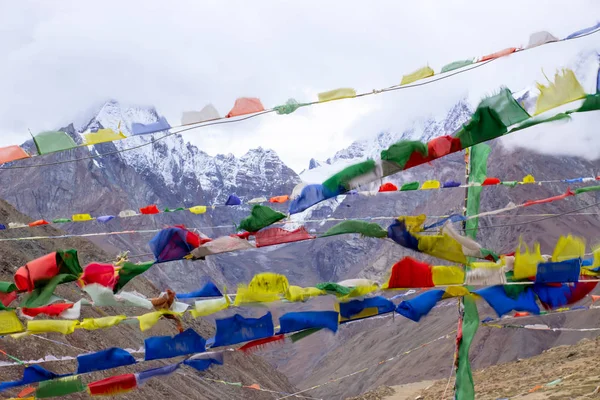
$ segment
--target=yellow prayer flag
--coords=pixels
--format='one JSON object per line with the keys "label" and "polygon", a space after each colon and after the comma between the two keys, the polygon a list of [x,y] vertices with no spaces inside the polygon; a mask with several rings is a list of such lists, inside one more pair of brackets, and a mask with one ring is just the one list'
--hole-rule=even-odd
{"label": "yellow prayer flag", "polygon": [[226,309],[230,306],[230,298],[226,295],[222,298],[196,301],[194,309],[190,311],[193,317],[196,318],[203,316],[207,316]]}
{"label": "yellow prayer flag", "polygon": [[594,255],[592,268],[595,268],[600,267],[600,247],[597,248],[593,250],[593,255]]}
{"label": "yellow prayer flag", "polygon": [[318,94],[319,102],[325,102],[339,99],[356,97],[356,91],[351,88],[339,88],[341,89],[330,90],[332,91],[323,92]]}
{"label": "yellow prayer flag", "polygon": [[534,179],[533,175],[529,174],[530,175],[526,175],[522,180],[521,184],[531,184],[535,183],[535,177]]}
{"label": "yellow prayer flag", "polygon": [[25,329],[14,311],[0,311],[0,334],[9,334],[23,331]]}
{"label": "yellow prayer flag", "polygon": [[126,136],[120,131],[117,133],[111,129],[100,129],[95,132],[91,132],[84,134],[84,145],[92,145],[100,143],[110,142],[119,140],[126,139]]}
{"label": "yellow prayer flag", "polygon": [[119,324],[119,323],[127,318],[125,315],[120,315],[116,316],[112,316],[97,318],[86,318],[80,323],[80,327],[87,330],[94,330],[106,328],[114,326]]}
{"label": "yellow prayer flag", "polygon": [[75,329],[79,323],[79,321],[61,320],[32,320],[27,322],[27,331],[32,334],[39,333],[56,332],[61,333],[65,335],[73,333]]}
{"label": "yellow prayer flag", "polygon": [[239,285],[236,295],[234,305],[239,306],[244,304],[259,303],[266,303],[276,301],[280,298],[279,294],[275,293],[268,293],[260,291],[252,290],[248,286],[244,285]]}
{"label": "yellow prayer flag", "polygon": [[289,286],[288,290],[286,293],[285,297],[288,301],[293,302],[304,301],[311,297],[319,296],[321,295],[325,295],[326,291],[313,287],[307,287],[305,288],[297,286]]}
{"label": "yellow prayer flag", "polygon": [[523,279],[536,276],[537,274],[537,264],[544,261],[541,252],[539,243],[535,243],[533,251],[530,251],[527,245],[521,241],[515,253],[514,268],[514,279]]}
{"label": "yellow prayer flag", "polygon": [[422,231],[423,227],[422,226],[426,219],[426,215],[422,214],[415,216],[401,216],[396,219],[399,221],[404,221],[407,229],[410,232],[418,232]]}
{"label": "yellow prayer flag", "polygon": [[575,237],[570,234],[567,237],[561,236],[558,240],[552,255],[552,262],[558,262],[578,258],[583,258],[585,251],[585,240],[579,237]]}
{"label": "yellow prayer flag", "polygon": [[555,82],[549,82],[548,86],[538,83],[536,87],[540,90],[540,94],[536,102],[536,108],[534,116],[559,106],[585,97],[585,91],[577,79],[573,71],[569,69],[562,69],[562,76],[559,71],[555,75]]}
{"label": "yellow prayer flag", "polygon": [[90,214],[76,214],[72,215],[72,221],[76,222],[80,222],[93,220],[93,219]]}
{"label": "yellow prayer flag", "polygon": [[464,271],[461,267],[455,266],[432,266],[432,277],[434,285],[438,286],[449,285],[456,285],[464,283],[465,277]]}
{"label": "yellow prayer flag", "polygon": [[467,259],[463,251],[463,247],[459,242],[446,234],[440,235],[418,235],[414,235],[418,240],[418,250],[429,255],[442,259],[462,264],[466,263]]}
{"label": "yellow prayer flag", "polygon": [[160,310],[155,312],[147,313],[137,317],[139,321],[141,331],[145,331],[153,327],[163,315],[167,314],[172,315],[177,315],[181,317],[182,313],[175,312],[168,310]]}
{"label": "yellow prayer flag", "polygon": [[258,291],[264,293],[271,293],[282,294],[286,292],[289,286],[289,283],[287,277],[283,275],[269,272],[264,273],[255,274],[248,286],[252,290]]}
{"label": "yellow prayer flag", "polygon": [[441,185],[439,181],[435,180],[426,180],[422,185],[420,189],[421,190],[439,189]]}
{"label": "yellow prayer flag", "polygon": [[468,295],[470,293],[468,289],[466,287],[462,286],[450,286],[446,288],[445,292],[442,297],[444,299],[455,297],[460,297]]}
{"label": "yellow prayer flag", "polygon": [[378,290],[379,286],[375,284],[373,284],[373,285],[353,287],[351,291],[348,295],[342,297],[345,298],[350,298],[363,296],[370,293]]}
{"label": "yellow prayer flag", "polygon": [[198,206],[194,206],[190,208],[189,209],[190,212],[197,215],[206,213],[208,207],[199,205]]}
{"label": "yellow prayer flag", "polygon": [[404,85],[409,84],[418,80],[426,78],[434,75],[434,71],[428,66],[421,68],[409,74],[402,77],[401,85]]}

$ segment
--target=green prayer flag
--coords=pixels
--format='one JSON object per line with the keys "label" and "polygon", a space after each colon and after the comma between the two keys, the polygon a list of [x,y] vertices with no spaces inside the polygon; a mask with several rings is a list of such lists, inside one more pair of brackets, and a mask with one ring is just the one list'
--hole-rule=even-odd
{"label": "green prayer flag", "polygon": [[341,189],[348,190],[350,189],[349,184],[350,181],[360,176],[370,172],[376,168],[376,164],[374,160],[367,160],[349,166],[343,169],[343,170],[332,176],[323,182],[323,186],[332,192],[337,192]]}
{"label": "green prayer flag", "polygon": [[598,93],[594,94],[586,95],[584,102],[582,105],[576,112],[583,112],[600,110],[600,93]]}
{"label": "green prayer flag", "polygon": [[130,280],[146,271],[154,265],[154,261],[150,261],[136,264],[128,262],[125,262],[119,271],[119,276],[116,284],[113,290],[115,293],[122,289]]}
{"label": "green prayer flag", "polygon": [[501,136],[507,132],[507,127],[503,124],[501,119],[497,112],[492,107],[478,107],[469,121],[463,125],[456,135],[456,136],[460,141],[463,149]]}
{"label": "green prayer flag", "polygon": [[577,195],[583,193],[595,191],[600,191],[600,186],[591,186],[587,187],[579,188],[574,191],[575,195]]}
{"label": "green prayer flag", "polygon": [[15,284],[11,282],[1,281],[0,282],[0,292],[5,293],[10,293],[18,290]]}
{"label": "green prayer flag", "polygon": [[481,101],[478,107],[488,107],[494,110],[499,116],[503,124],[507,127],[521,122],[531,117],[517,102],[512,95],[511,91],[507,88],[502,88],[498,94],[488,97]]}
{"label": "green prayer flag", "polygon": [[479,325],[479,316],[473,295],[463,296],[462,334],[462,338],[459,344],[458,353],[455,390],[456,400],[475,400],[474,383],[469,358],[469,350],[474,337]]}
{"label": "green prayer flag", "polygon": [[344,296],[350,294],[352,290],[351,288],[344,286],[338,284],[333,282],[327,282],[323,283],[316,284],[316,288],[329,292],[333,292],[337,295]]}
{"label": "green prayer flag", "polygon": [[365,221],[350,220],[348,221],[344,221],[336,225],[331,228],[323,235],[321,237],[333,236],[335,235],[353,233],[359,233],[363,235],[368,237],[383,238],[387,237],[387,231],[382,228],[382,227],[375,223],[369,223]]}
{"label": "green prayer flag", "polygon": [[58,218],[53,220],[52,219],[52,223],[67,223],[72,222],[72,220],[67,218]]}
{"label": "green prayer flag", "polygon": [[45,285],[37,288],[23,298],[19,305],[20,307],[31,308],[41,307],[47,305],[54,292],[54,291],[59,284],[76,281],[78,279],[78,275],[64,274],[59,274],[50,279]]}
{"label": "green prayer flag", "polygon": [[457,69],[473,64],[473,59],[468,59],[470,60],[465,60],[455,61],[448,64],[443,67],[442,66],[441,73],[443,73],[448,72]]}
{"label": "green prayer flag", "polygon": [[485,248],[481,248],[481,252],[483,257],[486,258],[490,255],[494,262],[495,262],[499,260],[499,257],[497,253],[496,253],[492,250]]}
{"label": "green prayer flag", "polygon": [[164,212],[167,213],[171,212],[182,211],[186,209],[182,207],[179,207],[175,209],[171,209],[167,207],[167,208],[164,209]]}
{"label": "green prayer flag", "polygon": [[292,334],[290,338],[293,344],[300,340],[322,329],[323,328],[308,328],[310,329],[305,329],[296,333]]}
{"label": "green prayer flag", "polygon": [[419,189],[420,183],[415,181],[416,182],[411,182],[403,184],[400,189],[400,191],[404,191],[417,190]]}
{"label": "green prayer flag", "polygon": [[518,183],[517,181],[502,181],[501,184],[505,186],[511,187],[515,187],[519,184]]}
{"label": "green prayer flag", "polygon": [[[487,162],[491,149],[488,145],[481,143],[472,147],[470,151],[470,163],[469,184],[476,183],[482,183],[485,179],[487,175]],[[467,207],[466,216],[468,217],[479,214],[480,204],[481,186],[469,186],[467,190]],[[465,234],[473,239],[476,239],[479,218],[473,218],[466,221],[465,230],[466,228]]]}
{"label": "green prayer flag", "polygon": [[254,205],[249,216],[242,220],[238,226],[238,230],[245,230],[248,232],[255,232],[280,220],[285,218],[285,214],[274,210],[269,207],[260,205]]}
{"label": "green prayer flag", "polygon": [[384,160],[396,163],[399,167],[404,168],[411,156],[415,151],[426,157],[428,153],[428,148],[427,144],[419,141],[412,141],[404,140],[393,144],[387,149],[381,151],[381,159]]}
{"label": "green prayer flag", "polygon": [[37,150],[40,155],[56,152],[73,148],[77,146],[73,140],[67,133],[59,131],[49,131],[43,132],[37,134],[33,137]]}
{"label": "green prayer flag", "polygon": [[86,390],[86,388],[82,382],[80,376],[72,376],[63,378],[44,381],[40,382],[35,394],[35,398],[46,398],[62,396],[74,393],[82,392]]}
{"label": "green prayer flag", "polygon": [[77,250],[73,249],[67,250],[57,250],[57,264],[60,273],[66,274],[70,274],[74,275],[79,276],[83,271],[78,259]]}
{"label": "green prayer flag", "polygon": [[294,99],[288,99],[286,103],[283,105],[276,106],[273,108],[276,112],[277,114],[281,115],[286,114],[290,114],[297,110],[299,108],[306,105],[305,103],[299,103]]}
{"label": "green prayer flag", "polygon": [[544,123],[563,120],[568,120],[571,118],[569,114],[565,113],[560,113],[550,117],[545,117],[541,118],[537,117],[532,118],[523,122],[512,129],[511,129],[509,133],[513,133],[539,124]]}

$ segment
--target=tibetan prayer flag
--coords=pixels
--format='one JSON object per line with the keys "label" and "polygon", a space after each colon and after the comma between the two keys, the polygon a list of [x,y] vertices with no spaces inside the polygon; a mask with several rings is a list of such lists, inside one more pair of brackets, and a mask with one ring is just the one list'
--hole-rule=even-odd
{"label": "tibetan prayer flag", "polygon": [[404,85],[412,83],[418,80],[433,76],[434,75],[434,71],[428,66],[419,69],[407,75],[403,75],[400,85]]}
{"label": "tibetan prayer flag", "polygon": [[93,145],[101,143],[116,141],[126,139],[126,136],[120,131],[117,133],[111,129],[100,129],[95,132],[91,132],[84,134],[84,145]]}
{"label": "tibetan prayer flag", "polygon": [[90,295],[94,306],[102,307],[105,306],[116,306],[137,307],[149,309],[153,308],[151,301],[133,293],[123,292],[119,295],[113,294],[113,289],[95,283],[84,286],[83,290]]}
{"label": "tibetan prayer flag", "polygon": [[370,223],[365,221],[349,220],[337,224],[331,228],[324,234],[321,237],[333,236],[343,234],[358,233],[366,237],[383,238],[387,237],[387,232],[382,227],[375,223]]}
{"label": "tibetan prayer flag", "polygon": [[130,280],[139,275],[143,273],[147,270],[154,265],[154,261],[150,261],[144,263],[134,264],[136,263],[125,262],[121,268],[118,273],[118,279],[115,285],[114,290],[115,293],[122,289]]}
{"label": "tibetan prayer flag", "polygon": [[46,132],[42,132],[35,135],[33,137],[37,150],[40,155],[71,149],[77,146],[71,137],[67,133],[59,131],[48,131]]}
{"label": "tibetan prayer flag", "polygon": [[176,209],[171,209],[167,207],[167,208],[164,209],[164,212],[167,213],[181,211],[185,210],[186,209],[182,207],[174,208]]}
{"label": "tibetan prayer flag", "polygon": [[41,285],[23,297],[20,303],[20,307],[34,308],[43,306],[49,304],[54,291],[59,284],[75,281],[77,280],[77,275],[65,274],[60,274],[53,277],[48,281],[42,281],[47,283]]}
{"label": "tibetan prayer flag", "polygon": [[428,157],[428,145],[422,142],[418,141],[403,140],[393,144],[387,149],[381,151],[381,159],[396,164],[400,169],[404,169],[414,153],[424,157]]}
{"label": "tibetan prayer flag", "polygon": [[213,299],[206,300],[196,301],[193,309],[190,311],[193,317],[196,318],[204,316],[207,316],[226,309],[230,306],[231,302],[228,296],[226,295],[221,298]]}
{"label": "tibetan prayer flag", "polygon": [[481,186],[486,186],[497,185],[501,183],[500,179],[493,177],[487,177],[481,184]]}
{"label": "tibetan prayer flag", "polygon": [[333,332],[337,332],[338,326],[339,316],[338,312],[332,311],[306,311],[304,312],[289,312],[283,315],[279,318],[280,328],[279,334],[284,334],[312,328],[326,328]]}
{"label": "tibetan prayer flag", "polygon": [[330,90],[332,91],[323,92],[319,93],[318,96],[319,102],[324,102],[341,99],[347,98],[351,98],[356,97],[356,91],[351,88],[339,88],[341,89]]}
{"label": "tibetan prayer flag", "polygon": [[225,203],[225,205],[230,206],[237,205],[241,205],[241,201],[240,198],[233,194],[231,194],[228,198]]}
{"label": "tibetan prayer flag", "polygon": [[106,223],[115,218],[115,216],[110,215],[106,215],[104,216],[100,216],[96,218],[97,221],[101,223]]}
{"label": "tibetan prayer flag", "polygon": [[12,146],[0,147],[0,164],[2,164],[18,160],[24,159],[30,157],[28,153],[24,151],[21,147],[14,145]]}
{"label": "tibetan prayer flag", "polygon": [[0,292],[5,293],[9,293],[14,292],[18,290],[16,285],[15,284],[10,282],[6,282],[0,281]]}
{"label": "tibetan prayer flag", "polygon": [[279,334],[268,338],[260,339],[249,342],[237,349],[237,351],[241,351],[245,353],[252,353],[259,350],[264,349],[267,345],[271,345],[276,343],[281,344],[285,343],[286,338],[284,334]]}
{"label": "tibetan prayer flag", "polygon": [[379,187],[378,193],[379,192],[393,192],[398,191],[398,187],[392,183],[388,182],[383,184]]}
{"label": "tibetan prayer flag", "polygon": [[116,283],[117,279],[115,272],[115,268],[113,265],[109,264],[92,263],[85,267],[84,272],[79,281],[80,285],[83,286],[95,283],[112,289]]}
{"label": "tibetan prayer flag", "polygon": [[460,182],[454,181],[455,180],[451,180],[444,182],[442,186],[444,188],[450,188],[457,187],[461,186]]}
{"label": "tibetan prayer flag", "polygon": [[560,236],[558,240],[552,255],[552,261],[555,262],[570,260],[577,258],[583,259],[585,252],[585,240],[579,237],[575,237],[570,234],[566,237]]}
{"label": "tibetan prayer flag", "polygon": [[74,214],[71,219],[72,219],[73,222],[81,222],[93,220],[93,219],[90,214]]}
{"label": "tibetan prayer flag", "polygon": [[298,103],[295,99],[292,98],[287,100],[285,104],[273,107],[277,114],[282,115],[290,114],[297,110],[299,108],[306,105],[307,104],[302,103]]}
{"label": "tibetan prayer flag", "polygon": [[240,305],[245,303],[262,302],[268,302],[278,300],[279,295],[283,295],[287,292],[289,285],[287,278],[284,275],[268,272],[256,274],[247,286],[239,285],[237,294],[235,300],[235,305]]}
{"label": "tibetan prayer flag", "polygon": [[577,195],[583,193],[596,191],[600,191],[600,186],[591,186],[589,187],[579,188],[574,191],[575,195]]}
{"label": "tibetan prayer flag", "polygon": [[39,220],[37,220],[32,222],[28,224],[29,227],[33,227],[47,225],[50,223],[43,219]]}
{"label": "tibetan prayer flag", "polygon": [[531,48],[539,46],[548,43],[559,41],[560,40],[550,33],[546,31],[540,31],[534,33],[530,35],[529,44],[528,42],[527,48]]}
{"label": "tibetan prayer flag", "polygon": [[149,215],[156,214],[160,213],[160,211],[156,205],[157,204],[153,204],[148,206],[140,208],[139,210],[141,215]]}
{"label": "tibetan prayer flag", "polygon": [[416,260],[410,257],[406,257],[401,260],[392,266],[390,278],[384,288],[387,289],[410,288],[418,288],[433,287],[434,285],[432,278],[431,266],[425,263]]}
{"label": "tibetan prayer flag", "polygon": [[99,371],[134,364],[137,362],[130,353],[120,348],[114,347],[93,353],[77,356],[78,367],[77,370],[77,374],[90,373],[88,372]]}
{"label": "tibetan prayer flag", "polygon": [[599,21],[596,25],[586,28],[582,29],[571,34],[566,37],[565,39],[572,39],[576,37],[582,36],[592,32],[600,28],[600,23]]}
{"label": "tibetan prayer flag", "polygon": [[211,104],[208,104],[199,111],[191,111],[183,112],[181,119],[181,125],[187,125],[201,123],[201,122],[215,120],[220,118],[219,114],[215,107]]}
{"label": "tibetan prayer flag", "polygon": [[58,316],[64,311],[73,307],[75,305],[72,303],[61,303],[59,304],[52,304],[47,306],[34,308],[21,308],[21,312],[25,315],[30,317],[34,317],[41,314],[44,314],[48,316]]}
{"label": "tibetan prayer flag", "polygon": [[273,336],[274,332],[272,317],[271,313],[269,312],[260,318],[245,318],[238,314],[228,318],[216,320],[216,331],[214,347],[226,346],[257,339]]}
{"label": "tibetan prayer flag", "polygon": [[104,329],[117,325],[128,317],[124,315],[118,315],[116,316],[111,316],[96,318],[84,318],[82,322],[81,322],[79,326],[84,329],[89,330],[93,330]]}
{"label": "tibetan prayer flag", "polygon": [[396,307],[396,312],[416,322],[418,322],[421,318],[429,313],[437,303],[439,301],[443,298],[445,291],[443,290],[431,290],[419,295],[412,299],[403,301]]}
{"label": "tibetan prayer flag", "polygon": [[339,194],[339,190],[332,191],[320,184],[312,184],[304,187],[301,192],[300,195],[292,200],[289,207],[289,214],[295,214],[301,212],[322,201],[335,196]]}
{"label": "tibetan prayer flag", "polygon": [[137,380],[138,385],[141,385],[145,383],[150,379],[154,377],[163,376],[168,376],[174,372],[180,367],[181,363],[177,363],[169,365],[148,370],[146,370],[136,374]]}
{"label": "tibetan prayer flag", "polygon": [[44,284],[56,276],[61,273],[76,275],[80,274],[82,270],[77,259],[77,250],[67,250],[54,252],[29,262],[24,266],[18,269],[14,277],[16,286],[20,290],[26,290],[30,292],[37,286]]}
{"label": "tibetan prayer flag", "polygon": [[506,290],[509,286],[498,285],[474,291],[474,293],[484,298],[484,299],[495,311],[499,318],[513,310],[518,311],[526,311],[536,315],[540,313],[536,300],[534,292],[530,287],[517,288],[516,291],[509,294]]}
{"label": "tibetan prayer flag", "polygon": [[23,372],[23,376],[22,380],[5,382],[0,383],[0,392],[10,388],[27,385],[29,384],[55,379],[61,376],[47,370],[40,366],[35,364],[25,368]]}
{"label": "tibetan prayer flag", "polygon": [[439,189],[440,187],[440,182],[436,180],[428,180],[424,182],[423,183],[420,189],[421,190]]}
{"label": "tibetan prayer flag", "polygon": [[520,242],[515,254],[514,267],[514,279],[519,280],[536,276],[538,264],[544,262],[544,258],[542,257],[539,243],[535,243],[534,247],[531,252],[526,243]]}
{"label": "tibetan prayer flag", "polygon": [[554,262],[539,263],[537,266],[537,272],[535,280],[536,283],[555,283],[576,282],[579,280],[581,265],[581,259],[577,258],[576,259]]}
{"label": "tibetan prayer flag", "polygon": [[164,117],[159,117],[159,119],[155,122],[147,124],[137,123],[132,123],[131,132],[132,130],[132,135],[139,135],[155,133],[165,131],[167,131],[172,128]]}
{"label": "tibetan prayer flag", "polygon": [[351,182],[356,179],[364,175],[369,174],[376,170],[376,164],[374,160],[367,160],[349,166],[325,180],[323,183],[324,190],[323,191],[324,194],[331,194],[330,197],[351,189],[352,187]]}
{"label": "tibetan prayer flag", "polygon": [[152,328],[158,321],[163,315],[181,315],[181,312],[176,312],[168,310],[162,310],[144,314],[135,318],[138,318],[140,330],[143,332]]}
{"label": "tibetan prayer flag", "polygon": [[563,307],[567,305],[572,304],[582,299],[592,291],[596,286],[598,282],[577,282],[579,283],[551,284],[539,284],[537,283],[533,285],[533,290],[546,309],[554,309],[559,307]]}
{"label": "tibetan prayer flag", "polygon": [[[348,320],[353,320],[363,318],[370,315],[374,315],[382,314],[394,311],[395,306],[391,301],[382,296],[377,296],[359,300],[351,300],[353,301],[339,303],[339,313],[342,318]],[[369,315],[363,315],[364,312],[373,308],[374,314],[368,313]]]}
{"label": "tibetan prayer flag", "polygon": [[578,81],[573,71],[569,69],[563,69],[561,75],[558,71],[555,75],[554,82],[549,82],[548,86],[538,83],[537,87],[540,92],[538,99],[537,97],[535,116],[556,107],[585,97],[586,95],[584,89]]}
{"label": "tibetan prayer flag", "polygon": [[128,392],[136,388],[137,386],[137,382],[135,374],[125,374],[111,377],[88,384],[88,391],[91,396],[112,396]]}
{"label": "tibetan prayer flag", "polygon": [[173,261],[182,259],[190,253],[195,248],[187,240],[187,230],[175,227],[167,228],[162,230],[153,237],[149,243],[149,245],[155,257],[157,263]]}
{"label": "tibetan prayer flag", "polygon": [[214,283],[209,281],[199,290],[194,291],[189,293],[181,294],[177,294],[176,297],[180,299],[198,298],[203,297],[222,297],[222,294],[218,288]]}
{"label": "tibetan prayer flag", "polygon": [[471,59],[467,59],[469,60],[465,60],[455,61],[450,63],[441,68],[441,73],[443,73],[448,72],[457,69],[473,64],[473,60]]}
{"label": "tibetan prayer flag", "polygon": [[228,236],[220,237],[204,244],[195,249],[191,253],[193,259],[202,259],[208,255],[225,253],[227,252],[238,251],[255,248],[249,241],[241,238],[234,235],[235,236]]}
{"label": "tibetan prayer flag", "polygon": [[465,273],[462,267],[456,266],[431,266],[432,279],[435,286],[456,285],[464,284],[465,278]]}
{"label": "tibetan prayer flag", "polygon": [[24,330],[23,326],[16,314],[15,311],[0,310],[0,335],[9,334],[20,332]]}
{"label": "tibetan prayer flag", "polygon": [[289,231],[279,228],[270,228],[259,231],[255,234],[256,246],[257,248],[262,247],[307,240],[316,238],[310,235],[302,225],[301,227],[293,231]]}
{"label": "tibetan prayer flag", "polygon": [[256,197],[258,198],[253,198],[246,203],[250,204],[254,204],[267,202],[269,200],[265,197]]}
{"label": "tibetan prayer flag", "polygon": [[291,285],[285,295],[286,299],[291,302],[305,301],[309,298],[326,294],[324,290],[319,289],[315,287],[309,287],[305,288]]}
{"label": "tibetan prayer flag", "polygon": [[[479,143],[472,147],[470,151],[470,173],[468,179],[469,185],[484,183],[487,175],[487,163],[491,148],[486,143]],[[480,197],[482,188],[479,186],[469,186],[467,190],[466,216],[469,217],[479,214],[480,206]],[[465,235],[475,240],[477,234],[479,218],[471,218],[466,220],[465,225]],[[488,99],[499,98],[497,96]]]}
{"label": "tibetan prayer flag", "polygon": [[203,338],[192,329],[190,328],[183,332],[172,337],[170,336],[164,336],[152,337],[145,339],[145,361],[151,360],[169,358],[175,357],[183,355],[204,352],[206,343],[205,339]]}
{"label": "tibetan prayer flag", "polygon": [[206,213],[207,209],[207,207],[205,206],[194,206],[190,208],[189,207],[189,211],[197,215]]}
{"label": "tibetan prayer flag", "polygon": [[405,191],[418,190],[420,185],[419,182],[408,182],[410,183],[406,183],[401,186],[400,191]]}
{"label": "tibetan prayer flag", "polygon": [[74,393],[83,392],[85,389],[80,376],[72,376],[68,377],[40,382],[35,394],[35,398],[48,398],[68,395]]}
{"label": "tibetan prayer flag", "polygon": [[476,304],[472,295],[464,296],[462,314],[460,320],[459,333],[457,334],[458,348],[456,362],[456,373],[455,394],[456,400],[475,400],[474,383],[469,358],[469,351],[470,347],[479,325],[479,316]]}
{"label": "tibetan prayer flag", "polygon": [[15,291],[7,293],[1,292],[0,290],[0,310],[3,310],[11,304],[17,297],[17,292]]}
{"label": "tibetan prayer flag", "polygon": [[276,196],[272,197],[269,199],[269,203],[284,203],[288,201],[289,199],[289,195],[282,195],[280,196]]}
{"label": "tibetan prayer flag", "polygon": [[428,151],[428,155],[433,159],[441,158],[453,152],[453,145],[455,141],[454,137],[447,135],[434,138],[427,142]]}
{"label": "tibetan prayer flag", "polygon": [[333,282],[327,282],[323,283],[320,283],[316,285],[315,285],[317,289],[331,293],[336,295],[337,296],[346,296],[350,294],[352,290],[353,289],[338,284]]}
{"label": "tibetan prayer flag", "polygon": [[258,98],[238,98],[235,102],[234,106],[226,116],[227,119],[232,117],[264,111],[264,107],[261,102]]}
{"label": "tibetan prayer flag", "polygon": [[274,210],[269,207],[260,205],[254,205],[251,211],[250,215],[241,221],[238,227],[241,230],[245,230],[249,232],[256,232],[263,228],[272,224],[280,220],[285,218],[285,214],[279,212]]}
{"label": "tibetan prayer flag", "polygon": [[487,61],[505,56],[509,55],[513,53],[517,50],[515,47],[510,47],[488,55],[482,57],[477,61],[482,62]]}
{"label": "tibetan prayer flag", "polygon": [[208,352],[196,355],[195,355],[184,361],[184,364],[189,366],[199,371],[205,371],[213,364],[219,365],[223,365],[223,352]]}
{"label": "tibetan prayer flag", "polygon": [[79,323],[78,321],[62,320],[33,320],[27,322],[27,331],[33,334],[38,333],[56,332],[65,335],[72,334]]}
{"label": "tibetan prayer flag", "polygon": [[132,217],[138,215],[135,210],[124,210],[120,212],[119,212],[118,216],[120,217],[118,218],[123,218]]}

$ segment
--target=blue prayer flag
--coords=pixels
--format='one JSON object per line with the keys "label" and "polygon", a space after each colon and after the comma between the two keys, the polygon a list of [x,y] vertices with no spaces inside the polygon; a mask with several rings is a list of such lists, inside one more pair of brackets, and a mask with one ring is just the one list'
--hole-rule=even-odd
{"label": "blue prayer flag", "polygon": [[417,322],[424,316],[428,314],[431,310],[442,298],[446,290],[430,290],[422,294],[421,294],[410,300],[403,301],[396,307],[396,312],[416,322]]}
{"label": "blue prayer flag", "polygon": [[540,310],[535,297],[534,291],[530,288],[526,288],[520,293],[516,299],[508,295],[502,285],[498,285],[478,290],[474,292],[484,298],[484,299],[495,311],[499,317],[513,310],[529,312],[533,314],[539,314]]}
{"label": "blue prayer flag", "polygon": [[378,307],[378,314],[381,314],[394,311],[395,307],[393,303],[389,300],[382,296],[377,296],[375,297],[367,298],[363,300],[353,300],[348,302],[344,302],[339,304],[340,310],[340,314],[342,317],[350,319],[355,315],[361,313],[364,309]]}
{"label": "blue prayer flag", "polygon": [[199,290],[188,293],[177,294],[176,297],[180,299],[198,298],[203,297],[222,297],[222,293],[220,291],[214,283],[209,281]]}
{"label": "blue prayer flag", "polygon": [[224,346],[273,336],[274,332],[274,328],[271,313],[269,312],[260,318],[245,318],[238,314],[228,318],[216,320],[216,331],[214,347]]}
{"label": "blue prayer flag", "polygon": [[206,342],[204,338],[197,333],[191,328],[190,328],[185,331],[174,336],[162,336],[152,337],[145,339],[145,360],[151,360],[169,358],[189,354],[205,352],[205,346]]}
{"label": "blue prayer flag", "polygon": [[127,365],[135,364],[137,362],[130,353],[120,348],[114,347],[93,353],[84,355],[79,355],[77,358],[78,365],[77,374],[79,374],[109,369]]}
{"label": "blue prayer flag", "polygon": [[580,258],[556,262],[552,262],[538,263],[535,282],[540,283],[553,283],[576,282],[579,280],[581,265],[581,260]]}
{"label": "blue prayer flag", "polygon": [[133,135],[138,135],[149,134],[169,130],[171,127],[167,121],[164,117],[160,117],[158,121],[148,124],[137,123],[133,123],[131,130]]}
{"label": "blue prayer flag", "polygon": [[279,334],[283,334],[313,328],[325,328],[330,330],[335,333],[338,328],[339,314],[334,311],[307,311],[303,312],[290,312],[283,315],[279,318],[280,328]]}

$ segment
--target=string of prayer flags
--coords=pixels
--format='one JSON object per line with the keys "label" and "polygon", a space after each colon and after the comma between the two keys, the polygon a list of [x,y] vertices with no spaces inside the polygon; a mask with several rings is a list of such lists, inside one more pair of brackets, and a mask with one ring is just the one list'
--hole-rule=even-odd
{"label": "string of prayer flags", "polygon": [[125,374],[111,377],[97,381],[88,384],[88,391],[91,396],[113,396],[131,391],[137,387],[137,382],[135,374]]}
{"label": "string of prayer flags", "polygon": [[255,234],[256,247],[258,248],[266,246],[271,246],[281,244],[313,239],[316,237],[311,235],[306,230],[304,226],[302,226],[292,231],[288,231],[281,228],[272,228],[261,230]]}
{"label": "string of prayer flags", "polygon": [[187,330],[172,337],[168,336],[152,337],[145,339],[145,360],[151,360],[176,357],[178,356],[196,353],[201,353],[205,351],[206,341],[192,329],[187,329]]}
{"label": "string of prayer flags", "polygon": [[284,214],[274,210],[269,207],[260,205],[253,205],[250,215],[242,220],[238,226],[239,230],[244,230],[248,232],[256,232],[286,217]]}
{"label": "string of prayer flags", "polygon": [[167,122],[166,118],[161,116],[157,121],[148,124],[136,123],[132,123],[131,129],[132,135],[141,135],[161,132],[166,131],[172,128],[168,122]]}
{"label": "string of prayer flags", "polygon": [[39,133],[33,136],[33,138],[35,144],[39,155],[42,155],[74,148],[77,146],[71,137],[67,133],[60,131],[47,131]]}
{"label": "string of prayer flags", "polygon": [[20,147],[16,145],[10,145],[12,146],[0,147],[0,164],[6,163],[23,159],[30,158],[30,155],[24,150]]}
{"label": "string of prayer flags", "polygon": [[228,318],[216,320],[216,330],[215,341],[213,347],[218,347],[235,344],[252,340],[273,336],[274,332],[274,328],[271,313],[269,312],[260,318],[245,318],[238,314]]}
{"label": "string of prayer flags", "polygon": [[111,129],[98,129],[97,131],[84,134],[84,145],[92,145],[126,139],[126,136],[120,131],[117,133]]}
{"label": "string of prayer flags", "polygon": [[578,81],[573,71],[569,69],[563,69],[562,74],[558,72],[555,75],[554,82],[549,81],[548,86],[538,83],[537,87],[540,92],[540,94],[536,102],[536,107],[534,115],[538,115],[553,108],[585,97],[586,95],[584,89]]}
{"label": "string of prayer flags", "polygon": [[306,311],[302,312],[290,312],[283,315],[279,318],[280,328],[278,334],[284,334],[314,328],[324,328],[336,333],[338,328],[339,315],[338,312],[332,311]]}
{"label": "string of prayer flags", "polygon": [[351,88],[342,88],[324,92],[318,93],[318,100],[320,103],[335,100],[347,98],[351,98],[356,97],[356,91]]}
{"label": "string of prayer flags", "polygon": [[104,370],[129,365],[135,364],[136,362],[135,358],[127,351],[116,347],[111,348],[88,354],[76,356],[78,365],[77,370],[77,374],[81,374],[91,372]]}
{"label": "string of prayer flags", "polygon": [[236,99],[234,106],[226,116],[226,118],[231,118],[237,116],[243,115],[265,111],[264,107],[261,102],[258,98],[244,98],[246,97]]}
{"label": "string of prayer flags", "polygon": [[354,233],[358,233],[366,237],[383,238],[387,237],[387,232],[376,223],[369,223],[365,221],[353,220],[347,220],[349,221],[344,221],[335,225],[326,231],[327,232],[320,237],[325,237],[343,234]]}
{"label": "string of prayer flags", "polygon": [[208,104],[199,111],[189,111],[183,112],[181,119],[181,125],[190,125],[213,120],[220,119],[220,115],[216,109],[212,104]]}
{"label": "string of prayer flags", "polygon": [[425,78],[430,77],[434,75],[434,71],[429,66],[425,66],[409,74],[403,76],[400,85],[406,85]]}

